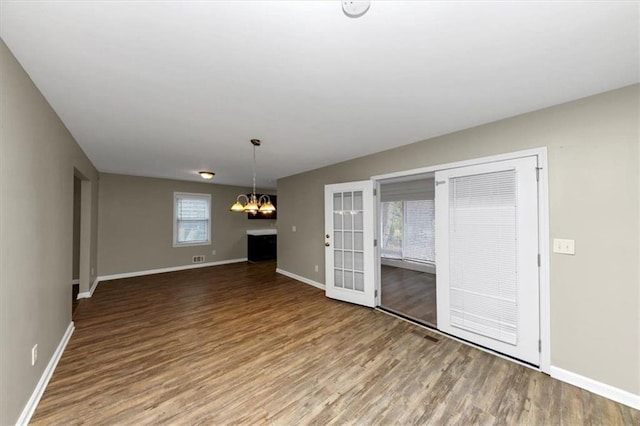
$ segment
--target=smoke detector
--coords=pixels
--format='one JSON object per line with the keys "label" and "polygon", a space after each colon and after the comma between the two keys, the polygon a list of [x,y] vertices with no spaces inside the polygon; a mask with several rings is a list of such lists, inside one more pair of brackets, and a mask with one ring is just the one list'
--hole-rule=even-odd
{"label": "smoke detector", "polygon": [[344,12],[348,17],[355,18],[361,17],[363,15],[369,10],[370,5],[371,1],[357,0],[351,1],[342,1],[342,7]]}

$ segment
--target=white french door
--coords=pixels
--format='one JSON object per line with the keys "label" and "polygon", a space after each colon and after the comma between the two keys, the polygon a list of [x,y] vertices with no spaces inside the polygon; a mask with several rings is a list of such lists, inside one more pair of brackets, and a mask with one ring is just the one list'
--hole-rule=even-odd
{"label": "white french door", "polygon": [[375,298],[374,247],[374,198],[372,181],[360,181],[325,186],[325,278],[326,296],[332,298],[370,307],[374,307],[376,302]]}
{"label": "white french door", "polygon": [[537,157],[521,158],[445,170],[436,172],[436,260],[437,282],[437,323],[440,330],[535,365],[540,365],[539,341],[540,329],[538,250],[538,192],[536,175]]}

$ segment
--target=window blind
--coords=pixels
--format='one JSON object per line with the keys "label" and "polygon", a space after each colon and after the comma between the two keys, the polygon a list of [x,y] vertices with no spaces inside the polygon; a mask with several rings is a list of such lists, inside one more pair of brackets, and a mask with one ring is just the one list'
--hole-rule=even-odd
{"label": "window blind", "polygon": [[210,242],[210,196],[205,194],[175,194],[175,237],[174,244],[180,244],[206,243]]}
{"label": "window blind", "polygon": [[393,259],[402,259],[425,262],[435,262],[435,229],[434,225],[435,211],[435,205],[433,200],[418,200],[408,201],[396,201],[382,202],[382,236],[381,253],[382,257]]}
{"label": "window blind", "polygon": [[433,200],[418,200],[416,201],[405,201],[403,258],[416,261],[435,262],[435,237],[434,220],[435,212]]}
{"label": "window blind", "polygon": [[514,170],[503,171],[449,179],[449,204],[450,318],[452,326],[466,329],[511,344],[517,344],[517,267],[516,248],[517,228],[516,205],[516,175]]}
{"label": "window blind", "polygon": [[382,212],[382,236],[381,253],[382,257],[398,259],[402,259],[403,235],[403,205],[402,201],[381,202]]}

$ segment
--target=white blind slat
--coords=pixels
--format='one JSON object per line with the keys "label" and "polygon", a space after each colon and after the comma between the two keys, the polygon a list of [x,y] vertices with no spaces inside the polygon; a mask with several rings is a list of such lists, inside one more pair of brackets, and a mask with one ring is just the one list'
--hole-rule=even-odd
{"label": "white blind slat", "polygon": [[209,232],[210,222],[210,197],[206,196],[200,196],[196,194],[179,194],[175,196],[176,220],[176,231],[175,242],[179,244],[190,243],[201,243],[209,241],[210,231]]}
{"label": "white blind slat", "polygon": [[450,301],[451,324],[511,344],[517,344],[517,260],[516,256],[517,216],[516,172],[511,170],[450,179],[449,221]]}

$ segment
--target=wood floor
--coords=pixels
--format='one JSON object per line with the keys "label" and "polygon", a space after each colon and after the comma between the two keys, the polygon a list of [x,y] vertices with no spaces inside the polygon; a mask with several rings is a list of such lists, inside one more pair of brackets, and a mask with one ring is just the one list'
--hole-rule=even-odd
{"label": "wood floor", "polygon": [[462,344],[377,311],[327,299],[320,290],[275,273],[274,263],[248,265],[243,263],[104,282],[100,284],[92,298],[81,300],[75,317],[76,329],[32,419],[33,424],[49,425],[268,424],[504,424],[599,425],[640,424],[640,412],[553,379],[545,375]]}
{"label": "wood floor", "polygon": [[434,274],[410,270],[386,265],[381,265],[381,305],[385,308],[420,322],[433,326],[437,326],[436,293],[436,278]]}

